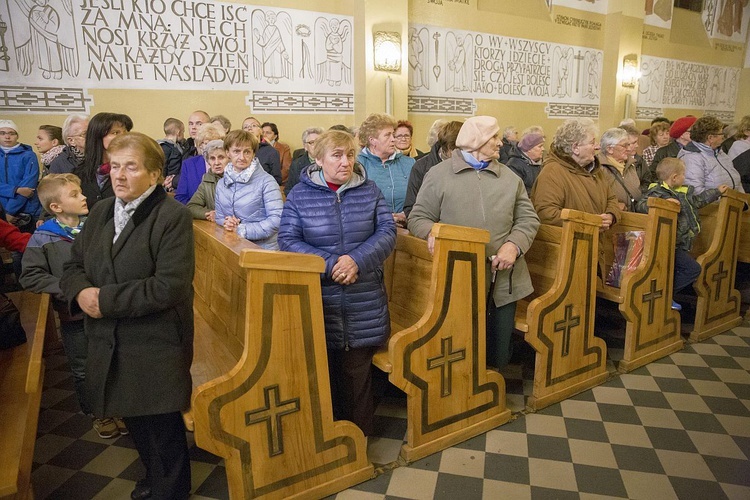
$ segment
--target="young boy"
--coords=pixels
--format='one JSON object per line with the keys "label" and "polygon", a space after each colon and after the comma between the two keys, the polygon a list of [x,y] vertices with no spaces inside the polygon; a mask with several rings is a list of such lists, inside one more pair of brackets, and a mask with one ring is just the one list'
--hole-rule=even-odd
{"label": "young boy", "polygon": [[164,178],[164,188],[168,191],[173,191],[177,186],[180,173],[184,150],[182,144],[184,140],[184,123],[178,119],[174,118],[169,118],[164,122],[163,129],[165,134],[165,138],[158,141],[165,155]]}
{"label": "young boy", "polygon": [[[80,407],[84,414],[91,415],[92,411],[87,402],[84,390],[85,372],[87,353],[87,341],[84,331],[83,314],[70,315],[59,284],[63,271],[63,266],[69,259],[74,239],[80,231],[88,211],[86,199],[81,190],[80,179],[72,174],[49,174],[38,183],[38,195],[44,208],[52,217],[42,224],[31,237],[23,255],[20,282],[25,289],[37,293],[49,293],[52,297],[52,303],[59,316],[64,349],[73,373],[75,390]],[[113,438],[123,433],[114,419],[95,419],[92,425],[101,438]]]}
{"label": "young boy", "polygon": [[[677,219],[676,242],[676,250],[673,288],[676,293],[695,282],[701,271],[701,267],[689,253],[694,239],[700,231],[700,222],[698,210],[704,206],[716,200],[729,188],[725,184],[715,188],[706,190],[696,196],[693,186],[684,186],[685,176],[685,165],[682,160],[675,158],[665,158],[658,165],[656,169],[657,183],[651,184],[646,194],[637,204],[637,212],[648,213],[647,197],[656,197],[669,200],[679,204],[681,208]],[[682,306],[673,300],[672,309],[681,310]]]}

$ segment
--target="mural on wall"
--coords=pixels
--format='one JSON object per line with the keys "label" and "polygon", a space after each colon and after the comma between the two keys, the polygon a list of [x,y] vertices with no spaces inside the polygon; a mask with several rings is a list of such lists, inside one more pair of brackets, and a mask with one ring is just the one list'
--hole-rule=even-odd
{"label": "mural on wall", "polygon": [[639,83],[638,107],[636,113],[636,118],[643,119],[663,115],[664,108],[689,109],[699,109],[727,121],[732,121],[739,87],[740,68],[717,66],[649,56],[642,56],[641,70],[642,76]]}
{"label": "mural on wall", "polygon": [[552,4],[556,6],[562,6],[574,9],[581,10],[603,14],[606,14],[607,10],[607,0],[552,0]]}
{"label": "mural on wall", "polygon": [[547,114],[551,117],[586,116],[597,117],[598,113],[603,55],[602,51],[590,48],[423,25],[409,25],[409,112],[470,114],[475,107],[473,99],[487,99],[538,102],[548,103]]}
{"label": "mural on wall", "polygon": [[707,33],[712,38],[742,43],[746,42],[748,30],[748,22],[750,18],[750,10],[748,7],[750,0],[704,0],[704,4],[702,14],[702,20]]}
{"label": "mural on wall", "polygon": [[[269,112],[353,112],[354,94],[352,79],[353,18],[316,12],[197,0],[151,0],[144,2],[116,0],[0,0],[0,94],[7,96],[0,110],[17,111],[61,112],[61,103],[69,94],[86,109],[90,106],[89,89],[248,90],[246,102],[255,110]],[[53,95],[56,102],[47,100]]]}
{"label": "mural on wall", "polygon": [[647,25],[670,29],[672,20],[673,10],[673,0],[645,0],[645,14],[644,23]]}

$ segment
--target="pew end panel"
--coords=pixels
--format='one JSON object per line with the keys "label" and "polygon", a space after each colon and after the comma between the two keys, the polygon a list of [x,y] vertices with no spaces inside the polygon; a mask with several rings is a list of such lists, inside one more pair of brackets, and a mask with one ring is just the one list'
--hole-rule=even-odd
{"label": "pew end panel", "polygon": [[240,252],[239,265],[247,271],[242,355],[236,365],[227,373],[198,387],[192,399],[196,443],[202,448],[225,458],[231,498],[320,498],[371,478],[374,471],[366,456],[366,440],[360,429],[348,421],[333,421],[319,273],[324,272],[324,260],[312,255],[245,249]]}
{"label": "pew end panel", "polygon": [[389,302],[395,321],[402,323],[403,329],[393,332],[388,344],[388,357],[391,368],[389,379],[407,394],[407,443],[402,447],[401,457],[409,463],[497,427],[510,419],[510,410],[506,408],[505,383],[503,376],[486,368],[486,271],[485,245],[489,242],[489,234],[484,230],[440,224],[434,224],[432,234],[436,238],[434,256],[430,259],[426,241],[400,233],[389,276],[391,280]]}
{"label": "pew end panel", "polygon": [[562,212],[563,227],[556,227],[542,224],[531,247],[525,256],[535,290],[534,295],[519,305],[516,315],[516,327],[524,333],[525,340],[536,350],[533,392],[527,404],[532,410],[538,410],[602,383],[609,377],[606,368],[606,345],[603,340],[594,336],[597,252],[601,219],[597,216],[565,208]]}
{"label": "pew end panel", "polygon": [[45,369],[43,355],[45,345],[54,340],[56,329],[49,294],[33,294],[26,292],[12,293],[14,302],[20,310],[22,323],[27,334],[27,343],[0,352],[0,498],[29,499],[35,498],[31,482],[32,465]]}
{"label": "pew end panel", "polygon": [[743,321],[740,313],[741,297],[735,287],[735,283],[742,219],[746,196],[733,190],[728,190],[717,203],[710,204],[700,209],[701,231],[696,238],[691,252],[701,267],[701,273],[693,286],[697,296],[696,316],[693,329],[690,333],[689,341],[700,341],[733,328]]}
{"label": "pew end panel", "polygon": [[[742,217],[739,248],[738,257],[738,261],[745,263],[750,263],[750,210],[743,210]],[[746,205],[750,205],[750,195],[746,195],[745,200]]]}
{"label": "pew end panel", "polygon": [[603,278],[598,281],[598,296],[619,304],[619,309],[626,321],[625,347],[622,360],[618,364],[618,371],[628,372],[681,349],[684,344],[681,335],[681,315],[670,307],[673,294],[677,216],[680,210],[680,205],[661,199],[648,198],[649,214],[623,213],[620,221],[603,235],[600,253],[600,268],[602,277],[607,277],[615,259],[615,238],[617,234],[632,231],[645,231],[642,259],[632,272],[623,272],[619,288],[605,284]]}

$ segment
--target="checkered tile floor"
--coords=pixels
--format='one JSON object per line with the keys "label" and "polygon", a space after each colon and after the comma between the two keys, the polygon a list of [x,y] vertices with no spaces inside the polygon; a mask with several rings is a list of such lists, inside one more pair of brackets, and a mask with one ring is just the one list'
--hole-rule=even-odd
{"label": "checkered tile floor", "polygon": [[[368,455],[375,464],[383,464],[377,477],[335,496],[342,499],[423,498],[469,499],[478,498],[624,498],[665,500],[670,498],[729,499],[750,499],[750,321],[742,326],[701,343],[686,346],[684,350],[625,375],[615,376],[605,384],[536,413],[523,413],[524,398],[531,388],[530,365],[512,365],[506,370],[509,406],[516,412],[511,422],[497,429],[407,466],[394,466],[406,429],[404,399],[386,396],[378,408],[376,435],[369,440]],[[38,499],[126,499],[143,470],[131,440],[127,436],[105,441],[97,437],[88,418],[77,412],[77,405],[65,358],[61,353],[47,357],[47,370],[34,460],[33,483]],[[193,498],[228,498],[223,461],[191,445]],[[609,354],[617,360],[616,342]]]}

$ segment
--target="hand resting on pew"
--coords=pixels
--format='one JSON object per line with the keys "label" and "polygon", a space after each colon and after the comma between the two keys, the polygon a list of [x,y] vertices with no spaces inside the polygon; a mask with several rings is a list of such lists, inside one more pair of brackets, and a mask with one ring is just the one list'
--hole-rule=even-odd
{"label": "hand resting on pew", "polygon": [[609,229],[612,225],[614,222],[614,217],[612,214],[608,213],[604,213],[599,215],[602,219],[602,224],[600,228],[600,231],[605,231]]}

